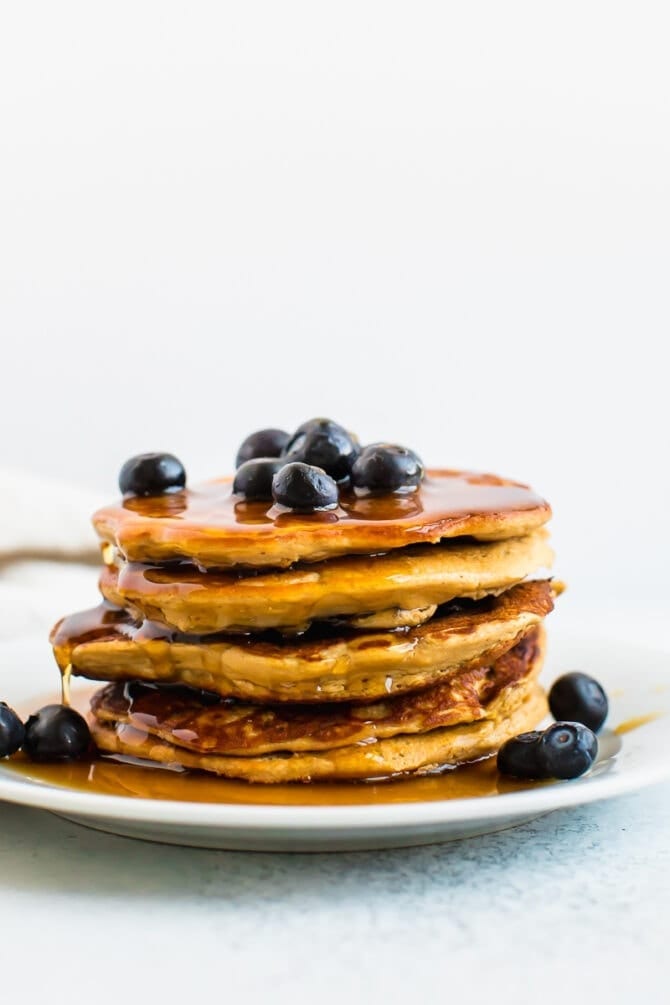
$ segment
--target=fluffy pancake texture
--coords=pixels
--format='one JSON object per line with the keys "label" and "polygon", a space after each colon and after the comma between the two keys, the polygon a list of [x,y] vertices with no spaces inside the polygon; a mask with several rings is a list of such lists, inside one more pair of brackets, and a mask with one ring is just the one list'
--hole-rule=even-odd
{"label": "fluffy pancake texture", "polygon": [[120,562],[118,567],[105,567],[100,580],[100,590],[110,602],[139,612],[147,619],[162,623],[183,632],[205,634],[223,631],[256,631],[269,628],[302,631],[314,620],[354,615],[374,617],[375,612],[412,611],[442,604],[456,598],[478,598],[503,591],[543,567],[549,567],[554,557],[543,530],[518,538],[493,543],[455,542],[409,547],[376,556],[351,556],[280,571],[265,571],[250,575],[199,570],[194,565],[148,566]]}
{"label": "fluffy pancake texture", "polygon": [[231,479],[216,480],[200,487],[148,498],[132,497],[97,511],[93,520],[100,539],[115,546],[126,561],[152,564],[187,559],[205,568],[222,568],[235,565],[283,568],[300,561],[316,561],[347,554],[373,554],[418,543],[435,543],[446,538],[470,536],[483,540],[498,540],[525,535],[546,523],[552,513],[548,504],[524,485],[491,474],[446,470],[431,470],[419,489],[411,494],[364,498],[343,491],[337,510],[299,515],[265,503],[243,502],[231,492]]}
{"label": "fluffy pancake texture", "polygon": [[412,630],[370,633],[315,630],[299,639],[283,639],[277,636],[224,637],[218,636],[199,638],[171,633],[157,624],[137,623],[123,610],[104,606],[61,620],[50,637],[58,663],[63,671],[70,665],[74,674],[97,680],[141,680],[185,684],[227,697],[276,702],[369,700],[430,685],[462,668],[499,657],[532,627],[540,623],[553,607],[552,586],[547,580],[518,584],[497,597],[448,606],[427,622]]}
{"label": "fluffy pancake texture", "polygon": [[456,673],[449,680],[414,693],[366,704],[272,705],[252,705],[233,700],[221,700],[211,695],[183,688],[152,687],[145,684],[111,684],[97,693],[92,702],[92,710],[99,721],[128,723],[179,747],[203,753],[254,755],[278,751],[315,751],[380,740],[400,734],[423,733],[441,727],[467,723],[486,718],[487,710],[502,692],[520,681],[533,679],[539,669],[542,646],[541,629],[536,628],[527,633],[519,643],[492,664]]}

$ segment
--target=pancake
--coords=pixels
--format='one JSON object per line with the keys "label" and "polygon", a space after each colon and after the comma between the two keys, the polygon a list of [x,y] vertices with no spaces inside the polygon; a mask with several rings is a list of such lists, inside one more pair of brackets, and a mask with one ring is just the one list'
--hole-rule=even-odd
{"label": "pancake", "polygon": [[345,554],[374,554],[418,543],[436,543],[446,538],[469,536],[482,540],[499,540],[525,535],[543,525],[552,514],[548,504],[524,485],[492,475],[450,470],[430,470],[420,488],[408,494],[361,497],[352,492],[342,491],[337,509],[300,515],[266,503],[247,502],[232,494],[230,478],[219,479],[194,489],[186,489],[155,497],[131,497],[96,512],[93,523],[100,538],[116,548],[125,560],[148,564],[187,559],[204,568],[225,568],[237,565],[260,567],[285,568],[299,561],[318,561]]}
{"label": "pancake", "polygon": [[383,739],[317,751],[280,752],[253,756],[242,756],[199,752],[185,749],[133,726],[120,722],[102,722],[93,717],[91,727],[95,741],[101,751],[143,758],[163,764],[201,770],[258,783],[274,783],[300,781],[381,779],[409,773],[426,773],[476,760],[495,754],[506,740],[538,725],[547,712],[547,702],[541,687],[530,677],[505,688],[486,708],[486,717],[479,720],[433,729],[425,733],[402,734]]}
{"label": "pancake", "polygon": [[229,697],[258,701],[285,702],[364,701],[429,686],[466,667],[473,668],[502,655],[553,609],[553,590],[549,581],[535,581],[516,585],[497,597],[448,605],[429,621],[411,630],[363,633],[316,627],[299,639],[285,639],[275,635],[197,637],[180,635],[154,623],[136,623],[126,611],[105,605],[63,619],[52,631],[51,640],[57,662],[63,672],[71,665],[73,674],[96,680],[144,680],[168,683],[181,683]]}
{"label": "pancake", "polygon": [[447,680],[418,692],[361,705],[348,703],[313,705],[296,704],[279,706],[249,704],[182,687],[157,686],[136,682],[111,684],[96,693],[90,705],[97,721],[126,723],[181,748],[201,753],[252,756],[279,751],[321,751],[358,743],[368,743],[402,734],[424,733],[437,728],[486,719],[487,707],[507,688],[539,673],[543,640],[542,629],[538,627],[528,632],[519,643],[492,664],[456,673]]}
{"label": "pancake", "polygon": [[336,619],[332,619],[334,623],[339,623],[345,627],[366,630],[407,628],[416,627],[430,620],[436,612],[438,606],[434,604],[426,607],[411,609],[392,608],[382,611]]}
{"label": "pancake", "polygon": [[143,617],[188,633],[208,634],[223,631],[256,631],[271,628],[294,632],[304,630],[311,621],[350,615],[357,616],[396,610],[412,611],[444,603],[457,597],[479,598],[502,591],[551,563],[554,557],[543,530],[519,538],[489,543],[455,541],[432,545],[411,546],[375,556],[349,556],[282,571],[265,571],[244,575],[228,571],[204,571],[186,563],[168,566],[149,566],[123,562],[103,570],[99,586],[104,597],[112,603],[141,613]]}

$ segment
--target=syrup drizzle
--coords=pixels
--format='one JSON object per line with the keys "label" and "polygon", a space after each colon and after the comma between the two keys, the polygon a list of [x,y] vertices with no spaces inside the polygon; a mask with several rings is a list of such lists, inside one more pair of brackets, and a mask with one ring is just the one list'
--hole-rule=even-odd
{"label": "syrup drizzle", "polygon": [[418,517],[431,519],[460,518],[476,513],[502,513],[546,507],[546,502],[526,485],[506,480],[494,475],[446,470],[433,470],[417,491],[405,494],[395,493],[362,497],[351,491],[342,491],[337,509],[306,514],[298,514],[265,502],[242,501],[231,492],[231,478],[222,478],[194,488],[152,497],[132,496],[122,500],[121,508],[128,514],[153,519],[171,519],[184,523],[227,530],[252,526],[276,533],[277,528],[319,524],[384,523],[413,520]]}
{"label": "syrup drizzle", "polygon": [[551,514],[549,505],[527,486],[491,475],[449,470],[431,470],[417,492],[363,497],[343,490],[337,510],[300,514],[261,502],[243,501],[232,493],[230,478],[155,497],[131,497],[96,512],[93,522],[103,542],[115,544],[128,561],[155,563],[188,556],[207,569],[243,565],[258,567],[285,567],[301,560],[314,561],[340,554],[371,554],[415,543],[434,543],[443,538],[481,534],[485,538],[513,536],[544,524]]}
{"label": "syrup drizzle", "polygon": [[650,723],[661,717],[663,713],[657,712],[653,712],[645,715],[636,716],[624,721],[614,728],[613,732],[620,736],[630,732]]}

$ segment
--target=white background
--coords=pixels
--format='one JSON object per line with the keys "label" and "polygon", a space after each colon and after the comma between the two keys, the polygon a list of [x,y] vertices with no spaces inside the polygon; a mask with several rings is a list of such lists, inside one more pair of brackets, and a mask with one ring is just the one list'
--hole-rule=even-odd
{"label": "white background", "polygon": [[[667,2],[345,2],[47,2],[8,0],[0,8],[0,462],[81,483],[109,497],[121,463],[134,452],[167,448],[183,458],[192,479],[226,472],[245,433],[266,423],[290,427],[315,414],[332,415],[368,439],[393,439],[415,447],[430,464],[487,469],[530,481],[554,503],[557,570],[571,584],[556,617],[604,615],[611,629],[639,642],[668,611],[668,365],[670,235],[670,18]],[[159,998],[167,985],[179,997],[290,1001],[357,1001],[363,986],[388,1002],[447,998],[458,984],[458,1001],[554,1001],[601,989],[609,1002],[665,1001],[663,948],[668,926],[667,790],[553,817],[509,834],[436,849],[334,859],[226,855],[124,843],[19,808],[3,809],[1,853],[6,960],[25,1001],[117,1000],[130,991]]]}

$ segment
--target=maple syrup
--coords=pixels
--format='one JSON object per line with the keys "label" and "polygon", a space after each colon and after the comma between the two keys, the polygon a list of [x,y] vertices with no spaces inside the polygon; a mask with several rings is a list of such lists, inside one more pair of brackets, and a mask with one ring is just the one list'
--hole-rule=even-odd
{"label": "maple syrup", "polygon": [[363,497],[343,489],[337,509],[306,514],[292,512],[266,502],[243,501],[232,493],[231,478],[220,479],[195,487],[152,497],[131,497],[97,511],[93,519],[109,564],[111,543],[130,561],[154,563],[189,557],[206,569],[239,565],[280,568],[302,561],[315,561],[341,554],[371,554],[415,543],[433,543],[445,538],[473,535],[488,538],[518,536],[545,523],[552,513],[548,504],[527,486],[488,474],[434,469],[414,493]]}
{"label": "maple syrup", "polygon": [[[123,755],[100,754],[82,761],[45,764],[31,762],[20,752],[4,762],[3,767],[21,775],[30,781],[100,794],[146,799],[225,804],[312,806],[372,805],[493,796],[535,787],[538,783],[506,779],[498,774],[495,756],[423,776],[400,777],[376,781],[289,783],[268,785],[228,779],[204,772],[163,765]],[[100,685],[84,685],[72,689],[71,706],[88,716],[91,695]],[[35,699],[16,710],[25,718],[37,708],[58,700],[54,694]]]}
{"label": "maple syrup", "polygon": [[31,781],[93,793],[144,799],[227,804],[302,806],[376,805],[382,804],[487,797],[534,787],[539,783],[503,779],[497,772],[495,757],[430,775],[373,782],[329,782],[293,783],[265,785],[232,780],[205,773],[164,766],[115,755],[103,756],[87,761],[52,764],[33,764],[20,754],[10,759],[4,766]]}
{"label": "maple syrup", "polygon": [[270,785],[256,784],[216,777],[203,772],[195,772],[133,762],[114,756],[105,756],[93,761],[53,765],[35,765],[20,758],[10,764],[12,768],[31,780],[102,794],[174,801],[260,805],[324,806],[335,805],[372,805],[491,796],[532,787],[534,783],[518,783],[499,777],[494,758],[429,776],[380,782],[336,783],[294,783]]}
{"label": "maple syrup", "polygon": [[[99,754],[83,761],[48,764],[31,763],[21,752],[3,762],[3,768],[14,772],[33,782],[100,794],[143,799],[226,804],[304,806],[374,805],[491,797],[533,789],[556,782],[523,781],[500,776],[494,756],[422,776],[415,775],[374,781],[260,784],[224,778],[205,772],[185,769],[175,765],[168,766],[124,755]],[[603,732],[598,766],[604,768],[621,750],[621,735],[642,727],[658,718],[661,713],[649,713],[623,722]],[[88,714],[91,695],[99,685],[84,685],[74,689],[71,704],[83,714]],[[40,706],[58,700],[52,693],[16,709],[24,718]],[[139,740],[144,734],[134,727],[124,727],[135,731]]]}
{"label": "maple syrup", "polygon": [[654,712],[639,716],[633,717],[621,723],[614,728],[614,732],[619,736],[623,735],[639,728],[661,717],[661,713]]}

